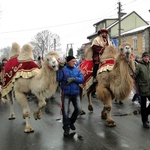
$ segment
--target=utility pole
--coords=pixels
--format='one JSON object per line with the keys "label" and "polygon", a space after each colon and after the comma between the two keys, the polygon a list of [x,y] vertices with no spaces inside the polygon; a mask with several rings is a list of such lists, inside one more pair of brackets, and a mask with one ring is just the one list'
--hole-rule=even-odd
{"label": "utility pole", "polygon": [[118,39],[118,47],[121,43],[121,4],[122,3],[118,2],[118,6],[119,4],[118,9],[118,36],[119,34]]}
{"label": "utility pole", "polygon": [[56,51],[56,39],[54,37],[54,51]]}

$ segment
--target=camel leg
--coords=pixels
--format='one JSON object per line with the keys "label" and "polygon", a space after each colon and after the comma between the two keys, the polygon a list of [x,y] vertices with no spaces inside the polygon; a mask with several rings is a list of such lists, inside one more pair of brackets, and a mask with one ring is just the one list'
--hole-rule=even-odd
{"label": "camel leg", "polygon": [[10,113],[8,119],[11,120],[15,119],[16,117],[14,111],[14,95],[12,90],[11,92],[6,95],[7,99],[8,101],[9,99],[10,105]]}
{"label": "camel leg", "polygon": [[46,105],[46,103],[45,99],[42,99],[38,98],[39,101],[38,106],[35,110],[33,115],[35,120],[40,119],[41,119],[42,111],[42,107],[43,109]]}
{"label": "camel leg", "polygon": [[93,83],[90,87],[87,93],[88,103],[88,109],[89,111],[93,111],[93,109],[94,111],[92,102],[91,98],[91,94],[95,91],[97,84],[98,83]]}
{"label": "camel leg", "polygon": [[85,115],[87,113],[82,109],[82,105],[83,93],[83,89],[80,87],[79,91],[80,89],[80,95],[81,107],[81,111],[80,115]]}
{"label": "camel leg", "polygon": [[113,120],[111,115],[112,103],[112,96],[110,92],[109,92],[107,88],[99,86],[97,89],[98,96],[101,101],[103,102],[104,106],[103,111],[102,109],[101,115],[102,119],[106,119],[106,126],[111,127],[117,126],[116,125],[116,124],[114,120]]}
{"label": "camel leg", "polygon": [[28,103],[28,101],[25,94],[20,92],[16,90],[15,93],[16,98],[17,100],[20,104],[22,108],[23,112],[23,118],[25,119],[26,123],[24,131],[26,133],[34,132],[34,130],[32,126],[31,126],[29,122],[30,114],[30,109]]}
{"label": "camel leg", "polygon": [[88,110],[93,112],[93,105],[91,99],[91,93],[93,92],[87,92],[88,104]]}
{"label": "camel leg", "polygon": [[111,115],[112,103],[111,104],[112,100],[110,99],[104,102],[104,107],[102,113],[102,119],[106,119],[106,126],[111,127],[117,126],[116,125],[116,124],[114,120],[113,120]]}

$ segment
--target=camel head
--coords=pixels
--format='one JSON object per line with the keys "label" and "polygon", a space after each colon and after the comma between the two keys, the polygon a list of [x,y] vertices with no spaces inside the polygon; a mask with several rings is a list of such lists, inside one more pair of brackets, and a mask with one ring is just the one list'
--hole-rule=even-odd
{"label": "camel head", "polygon": [[128,60],[132,54],[133,50],[133,49],[130,43],[126,42],[124,43],[122,43],[119,48],[120,53],[121,55],[126,57]]}
{"label": "camel head", "polygon": [[45,59],[46,65],[47,65],[49,69],[56,71],[58,70],[59,66],[59,61],[58,63],[59,58],[59,54],[55,51],[50,51],[47,55],[46,53]]}

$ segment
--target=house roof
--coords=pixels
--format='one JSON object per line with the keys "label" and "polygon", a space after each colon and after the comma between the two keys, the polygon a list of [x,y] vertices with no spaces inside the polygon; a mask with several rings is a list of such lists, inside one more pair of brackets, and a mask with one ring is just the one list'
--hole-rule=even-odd
{"label": "house roof", "polygon": [[97,35],[97,32],[92,34],[88,36],[87,35],[87,39],[91,39],[90,38]]}
{"label": "house roof", "polygon": [[[140,18],[148,25],[150,24],[146,21],[134,11],[133,11],[130,13],[125,15],[121,18],[121,22],[122,21],[129,16],[134,13]],[[108,29],[108,30],[112,28],[114,26],[119,22],[119,20],[115,22],[106,28]]]}
{"label": "house roof", "polygon": [[150,27],[150,25],[146,25],[146,26],[139,27],[129,31],[122,33],[121,35],[131,34],[132,33],[142,31]]}
{"label": "house roof", "polygon": [[103,19],[100,21],[92,25],[94,26],[101,23],[102,22],[109,20],[117,20],[119,18],[106,18],[108,19]]}
{"label": "house roof", "polygon": [[[128,31],[121,34],[121,36],[134,33],[137,32],[143,31],[148,28],[150,27],[150,25],[146,25],[146,26],[139,27]],[[114,36],[117,37],[118,37],[118,35]]]}
{"label": "house roof", "polygon": [[[139,15],[134,11],[130,12],[132,13],[127,14],[122,17],[121,16],[121,21],[128,17],[129,16],[134,13],[139,17],[148,25],[150,24],[146,21]],[[118,24],[119,20],[116,21],[106,28],[109,30],[110,29],[117,24]],[[93,26],[98,24],[106,20],[112,19],[111,20],[116,19],[114,18],[110,19],[112,18],[110,18],[108,19],[104,19],[94,24]],[[87,39],[91,39],[90,38],[97,35],[97,33],[94,33],[92,34],[88,36],[87,35]],[[130,31],[131,31],[131,30],[130,29]]]}

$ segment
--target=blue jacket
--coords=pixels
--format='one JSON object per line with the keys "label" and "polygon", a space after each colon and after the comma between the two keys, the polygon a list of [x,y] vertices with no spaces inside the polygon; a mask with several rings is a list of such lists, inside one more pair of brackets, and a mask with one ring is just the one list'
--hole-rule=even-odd
{"label": "blue jacket", "polygon": [[[58,72],[58,74],[57,78],[58,82],[60,82],[61,87],[63,94],[73,95],[78,94],[79,94],[79,84],[83,83],[84,82],[84,78],[80,70],[76,67],[69,67],[67,64],[65,67]],[[74,81],[69,84],[67,84],[67,78],[75,78],[75,81]]]}

